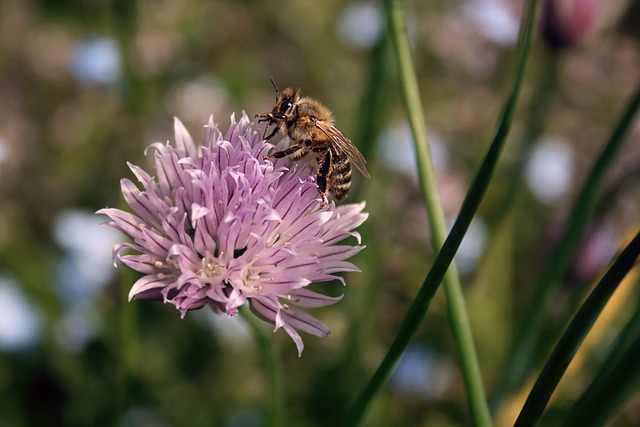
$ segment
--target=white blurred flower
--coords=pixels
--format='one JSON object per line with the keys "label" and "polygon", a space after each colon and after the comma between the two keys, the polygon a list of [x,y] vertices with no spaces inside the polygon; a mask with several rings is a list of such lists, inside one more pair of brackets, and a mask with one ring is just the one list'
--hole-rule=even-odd
{"label": "white blurred flower", "polygon": [[241,344],[251,341],[253,336],[248,326],[242,317],[238,317],[220,316],[209,310],[199,310],[194,312],[194,318],[198,323],[210,328],[220,340],[222,342],[228,345]]}
{"label": "white blurred flower", "polygon": [[[475,269],[477,264],[484,252],[488,236],[487,226],[482,218],[477,216],[473,218],[456,254],[454,261],[458,272],[462,275],[466,275],[472,273]],[[452,221],[451,226],[454,225]]]}
{"label": "white blurred flower", "polygon": [[18,284],[12,279],[0,276],[0,319],[0,349],[8,351],[18,351],[29,347],[37,343],[40,337],[40,315],[37,309],[31,305],[20,290]]}
{"label": "white blurred flower", "polygon": [[53,229],[54,239],[59,246],[65,250],[66,254],[59,266],[59,279],[61,297],[72,305],[77,302],[81,302],[91,297],[108,283],[115,273],[112,267],[112,246],[119,241],[119,234],[113,229],[102,226],[103,220],[91,212],[75,209],[69,209],[58,214],[54,221]]}
{"label": "white blurred flower", "polygon": [[223,83],[211,76],[202,76],[175,86],[171,91],[167,99],[168,108],[174,110],[176,114],[190,121],[200,122],[203,118],[203,111],[213,112],[214,115],[223,109],[229,97],[228,92]]}
{"label": "white blurred flower", "polygon": [[[385,159],[384,165],[392,170],[416,177],[417,171],[415,151],[412,134],[409,125],[405,122],[400,122],[389,126],[381,132],[377,145],[380,158]],[[429,132],[429,142],[431,153],[433,163],[437,173],[447,170],[449,163],[449,155],[446,147],[439,136],[433,132]]]}
{"label": "white blurred flower", "polygon": [[8,145],[8,141],[2,136],[0,136],[0,165],[1,165],[8,159],[10,152]]}
{"label": "white blurred flower", "polygon": [[378,4],[357,2],[347,5],[338,21],[338,31],[340,36],[344,43],[350,46],[358,48],[365,49],[373,47],[379,39],[382,33],[383,25],[383,16]]}
{"label": "white blurred flower", "polygon": [[95,85],[116,83],[120,79],[121,73],[121,55],[117,44],[113,39],[105,37],[94,37],[80,41],[75,47],[72,56],[70,65],[72,73],[79,83],[90,86]]}
{"label": "white blurred flower", "polygon": [[412,344],[405,352],[390,379],[390,385],[397,392],[402,394],[414,396],[421,399],[430,401],[439,400],[451,385],[453,377],[453,368],[451,360],[445,356],[437,354],[424,345],[418,345]]}
{"label": "white blurred flower", "polygon": [[462,9],[462,14],[466,21],[471,23],[474,29],[492,41],[506,47],[513,46],[517,40],[520,25],[519,20],[514,14],[508,2],[497,0],[471,0],[464,5]]}
{"label": "white blurred flower", "polygon": [[550,205],[557,203],[566,195],[570,188],[574,177],[575,159],[575,154],[572,148],[566,140],[556,137],[547,137],[536,144],[532,149],[525,167],[525,181],[536,197],[543,203]]}
{"label": "white blurred flower", "polygon": [[81,304],[77,304],[70,308],[57,323],[54,328],[54,337],[58,346],[68,352],[75,353],[82,351],[89,342],[96,334],[99,328],[99,318],[93,303],[89,302]]}
{"label": "white blurred flower", "polygon": [[112,246],[119,241],[119,234],[113,229],[102,226],[103,220],[91,212],[75,209],[69,209],[58,214],[53,223],[53,236],[56,243],[64,250],[65,254],[58,266],[58,290],[60,299],[65,303],[67,310],[54,327],[54,337],[59,347],[71,353],[80,352],[99,330],[99,319],[95,316],[94,297],[113,277],[115,273],[112,267]]}

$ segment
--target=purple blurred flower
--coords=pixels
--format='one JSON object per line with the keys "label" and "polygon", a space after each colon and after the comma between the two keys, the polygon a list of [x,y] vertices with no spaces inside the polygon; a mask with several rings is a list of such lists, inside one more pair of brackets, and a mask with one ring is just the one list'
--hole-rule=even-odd
{"label": "purple blurred flower", "polygon": [[543,5],[542,20],[542,31],[544,39],[551,48],[555,50],[559,50],[577,45],[585,39],[589,34],[593,27],[596,10],[594,0],[545,0]]}
{"label": "purple blurred flower", "polygon": [[[184,317],[187,311],[208,305],[216,312],[234,316],[245,302],[257,316],[282,328],[291,336],[301,355],[303,344],[298,330],[324,338],[330,331],[322,322],[298,308],[322,307],[338,302],[343,296],[330,297],[305,289],[310,283],[343,279],[334,273],[359,270],[355,265],[345,260],[361,250],[364,246],[338,245],[340,241],[354,236],[360,244],[360,235],[353,230],[369,216],[362,212],[365,203],[336,206],[333,202],[322,209],[311,167],[281,159],[274,163],[262,159],[273,146],[262,139],[261,133],[254,131],[247,115],[238,122],[232,115],[230,128],[224,137],[211,118],[206,127],[206,144],[198,147],[180,121],[175,119],[175,145],[156,143],[151,146],[155,152],[155,179],[136,165],[128,165],[142,185],[142,191],[127,178],[121,181],[123,196],[135,214],[109,208],[98,210],[113,220],[108,224],[129,236],[133,242],[118,243],[114,248],[114,258],[130,268],[144,274],[133,286],[129,294],[130,299],[160,299],[175,305]],[[124,254],[128,248],[138,253]]]}

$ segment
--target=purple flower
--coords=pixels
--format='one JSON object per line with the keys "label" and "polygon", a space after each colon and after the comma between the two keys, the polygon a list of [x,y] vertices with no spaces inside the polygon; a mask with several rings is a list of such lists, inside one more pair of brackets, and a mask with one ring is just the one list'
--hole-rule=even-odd
{"label": "purple flower", "polygon": [[116,244],[113,259],[144,275],[132,287],[128,299],[161,299],[174,305],[182,313],[208,305],[216,312],[234,316],[245,302],[259,318],[275,324],[275,330],[282,328],[291,336],[301,354],[304,345],[297,330],[324,337],[330,330],[321,322],[301,309],[327,306],[340,300],[343,296],[331,297],[305,289],[310,283],[343,279],[335,273],[360,270],[347,260],[364,247],[337,243],[352,236],[360,243],[360,235],[353,230],[369,216],[362,212],[364,203],[322,207],[311,166],[280,159],[274,163],[263,158],[274,147],[262,139],[260,132],[255,131],[245,114],[238,123],[232,115],[230,128],[224,137],[211,118],[206,126],[206,144],[198,147],[180,121],[175,119],[175,145],[156,143],[151,145],[155,153],[155,178],[137,166],[129,164],[142,189],[126,178],[121,181],[123,196],[135,214],[108,207],[97,212],[112,218],[109,225],[129,236],[132,241]]}
{"label": "purple flower", "polygon": [[560,50],[572,47],[577,45],[587,38],[593,28],[596,15],[596,3],[592,0],[544,0],[541,23],[542,27],[542,34],[544,39],[551,48],[555,50]]}

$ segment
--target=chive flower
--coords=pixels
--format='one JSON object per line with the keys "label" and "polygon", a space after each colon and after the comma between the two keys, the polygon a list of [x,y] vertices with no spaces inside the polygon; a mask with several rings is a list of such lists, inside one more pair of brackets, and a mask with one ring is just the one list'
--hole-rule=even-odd
{"label": "chive flower", "polygon": [[[364,203],[336,206],[333,202],[322,207],[313,169],[307,164],[280,159],[273,162],[263,158],[276,147],[262,139],[262,133],[255,130],[248,117],[244,114],[238,122],[231,115],[231,125],[224,136],[211,117],[205,128],[205,145],[197,146],[181,122],[175,118],[175,144],[153,143],[151,147],[155,162],[155,177],[136,165],[128,164],[140,185],[126,178],[121,180],[122,194],[133,213],[113,208],[100,209],[97,213],[111,217],[108,225],[124,233],[131,240],[114,246],[114,265],[122,264],[143,274],[130,289],[129,299],[162,300],[175,306],[184,318],[186,312],[209,305],[216,313],[236,316],[241,305],[248,304],[252,312],[260,318],[275,325],[275,330],[282,328],[293,339],[301,356],[304,346],[298,330],[323,338],[330,332],[327,326],[302,309],[327,306],[338,302],[343,296],[332,297],[307,289],[311,283],[338,280],[345,283],[339,272],[360,271],[348,258],[361,251],[360,236],[354,229],[365,221]],[[340,243],[352,236],[357,244]]]}

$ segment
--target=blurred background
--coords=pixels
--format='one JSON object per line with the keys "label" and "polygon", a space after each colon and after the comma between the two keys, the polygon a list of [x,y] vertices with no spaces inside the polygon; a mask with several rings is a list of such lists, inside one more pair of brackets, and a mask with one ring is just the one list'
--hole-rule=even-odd
{"label": "blurred background", "polygon": [[[269,76],[282,88],[295,85],[333,109],[337,124],[367,157],[372,180],[356,179],[348,201],[366,200],[370,218],[360,229],[367,248],[353,260],[364,272],[346,276],[348,286],[320,284],[325,293],[346,295],[339,305],[313,311],[333,332],[325,340],[307,336],[301,359],[284,331],[273,334],[283,361],[287,425],[334,426],[383,356],[432,262],[429,228],[416,177],[411,138],[399,92],[393,53],[386,34],[384,6],[380,1],[216,1],[0,0],[0,424],[4,426],[263,426],[266,388],[264,368],[257,344],[241,318],[217,317],[207,310],[189,313],[183,321],[172,306],[148,302],[127,303],[126,296],[136,274],[112,266],[111,247],[123,237],[100,224],[107,219],[93,213],[104,206],[123,207],[118,180],[132,176],[125,162],[149,167],[143,151],[151,142],[173,140],[173,115],[181,118],[197,142],[203,140],[203,126],[211,113],[224,130],[232,114],[270,112],[275,98]],[[493,183],[455,261],[463,281],[485,384],[490,396],[495,389],[535,283],[563,227],[563,221],[585,177],[640,80],[640,2],[624,0],[552,0],[537,37],[515,123]],[[492,0],[418,1],[404,1],[444,210],[452,222],[474,173],[486,150],[512,76],[523,1]],[[441,291],[413,342],[367,419],[370,426],[466,426],[471,421]],[[640,127],[637,122],[608,178],[578,253],[548,309],[548,330],[538,349],[545,356],[566,319],[640,219]],[[639,304],[635,276],[615,295],[607,321],[596,325],[594,345],[586,345],[553,399],[557,411],[572,402],[592,377],[606,347]],[[521,390],[514,390],[495,409],[499,426],[511,424],[522,402]],[[640,398],[627,405],[613,426],[640,425]]]}

